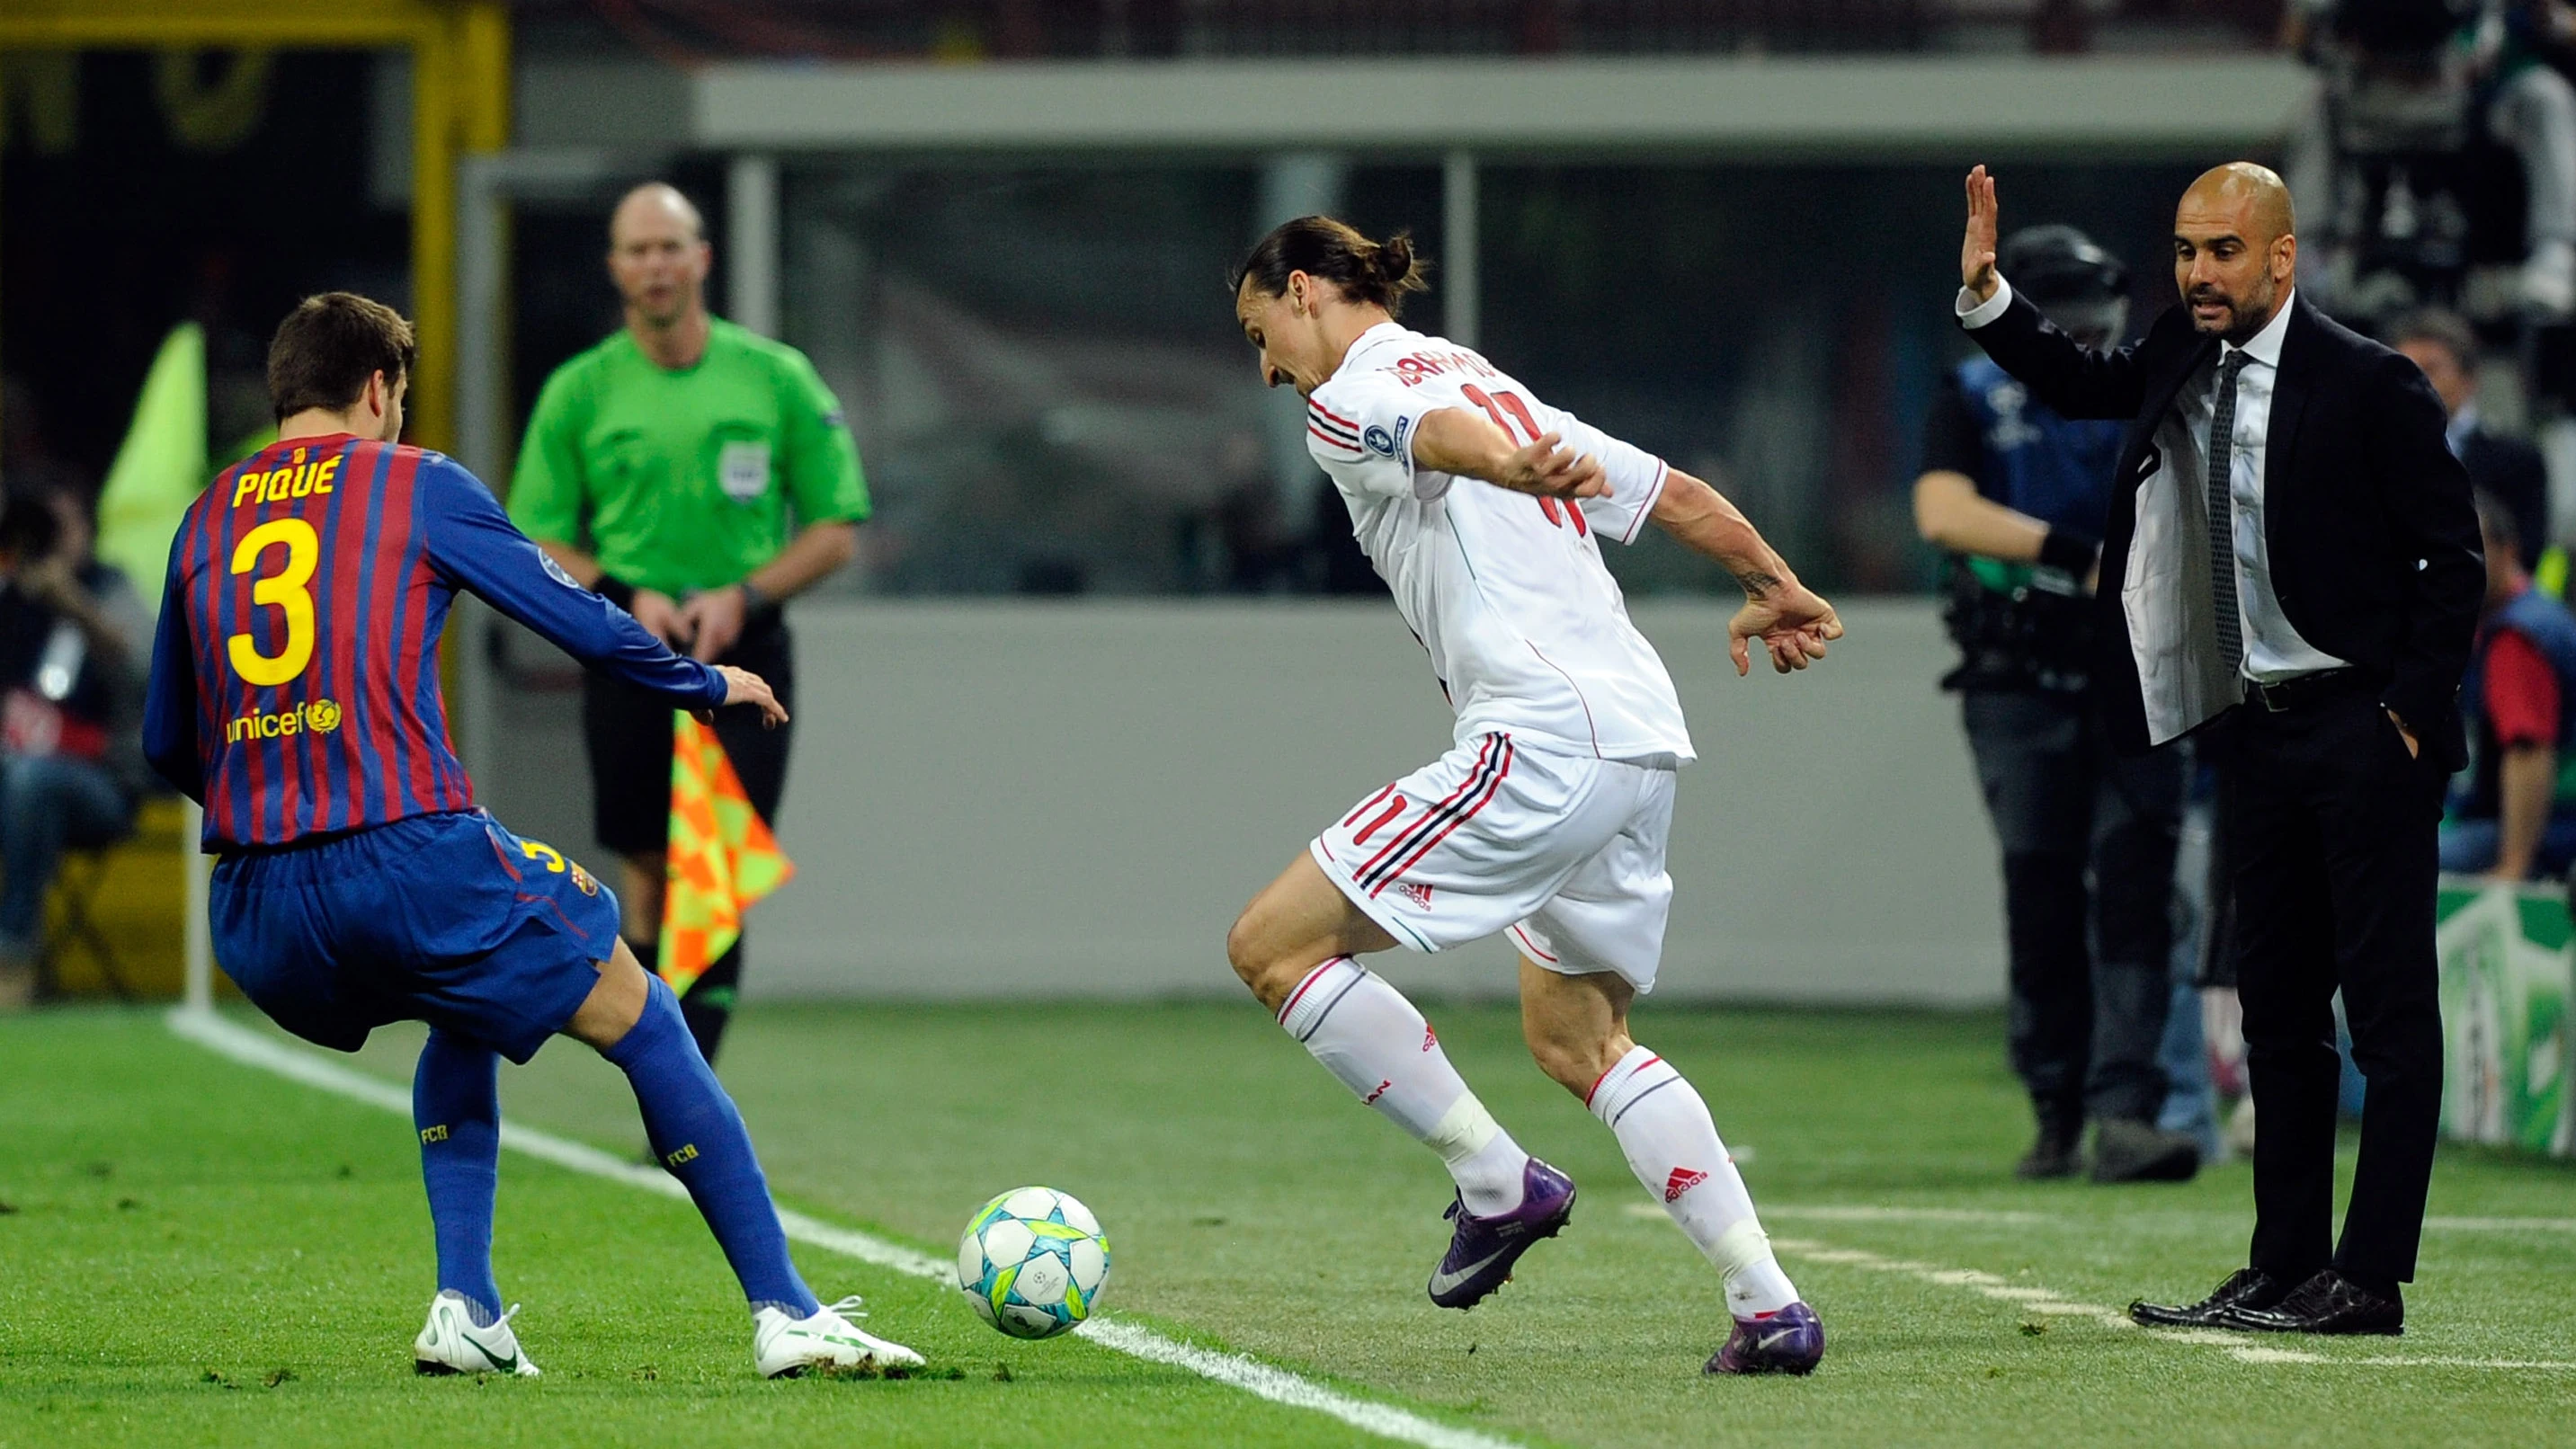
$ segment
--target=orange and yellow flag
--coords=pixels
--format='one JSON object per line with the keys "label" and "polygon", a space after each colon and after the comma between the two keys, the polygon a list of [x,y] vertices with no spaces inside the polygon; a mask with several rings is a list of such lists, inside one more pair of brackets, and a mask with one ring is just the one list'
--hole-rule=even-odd
{"label": "orange and yellow flag", "polygon": [[790,879],[795,871],[747,796],[715,732],[684,711],[675,711],[675,735],[668,842],[665,911],[656,970],[678,994],[685,995],[697,979],[739,939],[743,911]]}

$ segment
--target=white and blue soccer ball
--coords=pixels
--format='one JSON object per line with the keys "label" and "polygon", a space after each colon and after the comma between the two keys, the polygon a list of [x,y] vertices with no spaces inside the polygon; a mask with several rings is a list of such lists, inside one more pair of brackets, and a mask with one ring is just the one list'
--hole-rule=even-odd
{"label": "white and blue soccer ball", "polygon": [[1032,1185],[993,1197],[970,1221],[959,1243],[958,1287],[986,1323],[1017,1339],[1049,1338],[1078,1326],[1094,1311],[1110,1270],[1109,1243],[1093,1213],[1071,1195]]}

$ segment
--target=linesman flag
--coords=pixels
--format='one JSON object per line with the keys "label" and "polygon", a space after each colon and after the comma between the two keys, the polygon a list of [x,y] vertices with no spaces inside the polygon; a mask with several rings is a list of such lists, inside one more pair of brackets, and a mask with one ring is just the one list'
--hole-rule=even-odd
{"label": "linesman flag", "polygon": [[676,711],[668,841],[665,907],[656,971],[683,997],[697,979],[739,939],[743,911],[784,884],[795,872],[745,792],[715,732],[684,711]]}
{"label": "linesman flag", "polygon": [[100,559],[123,570],[139,595],[157,612],[174,536],[187,509],[208,482],[206,343],[202,327],[190,321],[169,332],[148,371],[127,434],[116,455],[99,497],[95,551]]}

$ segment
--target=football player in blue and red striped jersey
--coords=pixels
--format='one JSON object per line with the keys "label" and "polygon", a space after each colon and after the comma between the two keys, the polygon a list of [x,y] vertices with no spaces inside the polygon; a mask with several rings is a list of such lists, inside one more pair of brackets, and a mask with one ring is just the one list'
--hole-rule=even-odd
{"label": "football player in blue and red striped jersey", "polygon": [[589,1044],[628,1075],[656,1154],[696,1201],[740,1279],[754,1315],[756,1364],[773,1378],[817,1365],[919,1365],[919,1355],[853,1327],[840,1304],[824,1308],[796,1272],[743,1121],[697,1049],[670,990],[620,942],[614,894],[551,847],[515,836],[482,810],[446,737],[436,647],[456,592],[469,590],[589,665],[694,711],[749,705],[775,725],[786,714],[760,677],[679,657],[608,600],[579,587],[512,526],[482,482],[444,455],[396,443],[416,348],[411,324],[383,305],[345,292],[309,297],[278,328],[267,364],[280,441],[224,473],[188,511],[173,543],[146,707],[145,746],[154,768],[206,809],[202,848],[217,856],[209,907],[216,958],[255,1004],[286,1029],[323,1046],[354,1052],[378,1024],[419,1019],[432,1027],[416,1072],[414,1102],[438,1255],[438,1290],[413,1354],[420,1372],[535,1372],[512,1332],[490,1264],[498,1149],[497,1061],[525,1062],[557,1032]]}

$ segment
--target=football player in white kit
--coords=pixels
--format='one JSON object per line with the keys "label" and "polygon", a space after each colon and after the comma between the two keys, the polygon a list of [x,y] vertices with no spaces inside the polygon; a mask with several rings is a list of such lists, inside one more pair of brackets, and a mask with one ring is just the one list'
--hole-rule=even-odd
{"label": "football player in white kit", "polygon": [[1375,243],[1336,219],[1308,216],[1282,225],[1257,245],[1236,274],[1238,317],[1269,385],[1290,384],[1307,399],[1308,450],[1346,498],[1356,534],[1421,642],[1456,714],[1455,747],[1441,759],[1359,800],[1246,908],[1227,939],[1232,966],[1285,1028],[1365,1103],[1438,1152],[1457,1184],[1452,1245],[1428,1285],[1436,1305],[1467,1309],[1501,1286],[1522,1253],[1568,1221],[1575,1184],[1519,1147],[1463,1083],[1415,1006],[1353,958],[1396,946],[1431,952],[1505,932],[1518,950],[1525,1033],[1536,1062],[1614,1131],[1636,1176],[1722,1274],[1733,1328],[1708,1373],[1809,1372],[1823,1354],[1822,1326],[1780,1268],[1701,1097],[1674,1069],[1627,1034],[1628,1005],[1655,980],[1672,888],[1664,861],[1676,773],[1694,751],[1662,661],[1632,624],[1600,552],[1603,539],[1632,542],[1649,522],[1728,569],[1749,596],[1730,628],[1739,675],[1757,641],[1780,672],[1806,668],[1843,631],[1830,604],[1805,588],[1741,513],[1705,483],[1548,405],[1474,351],[1396,322],[1405,294],[1425,288],[1406,236]]}

